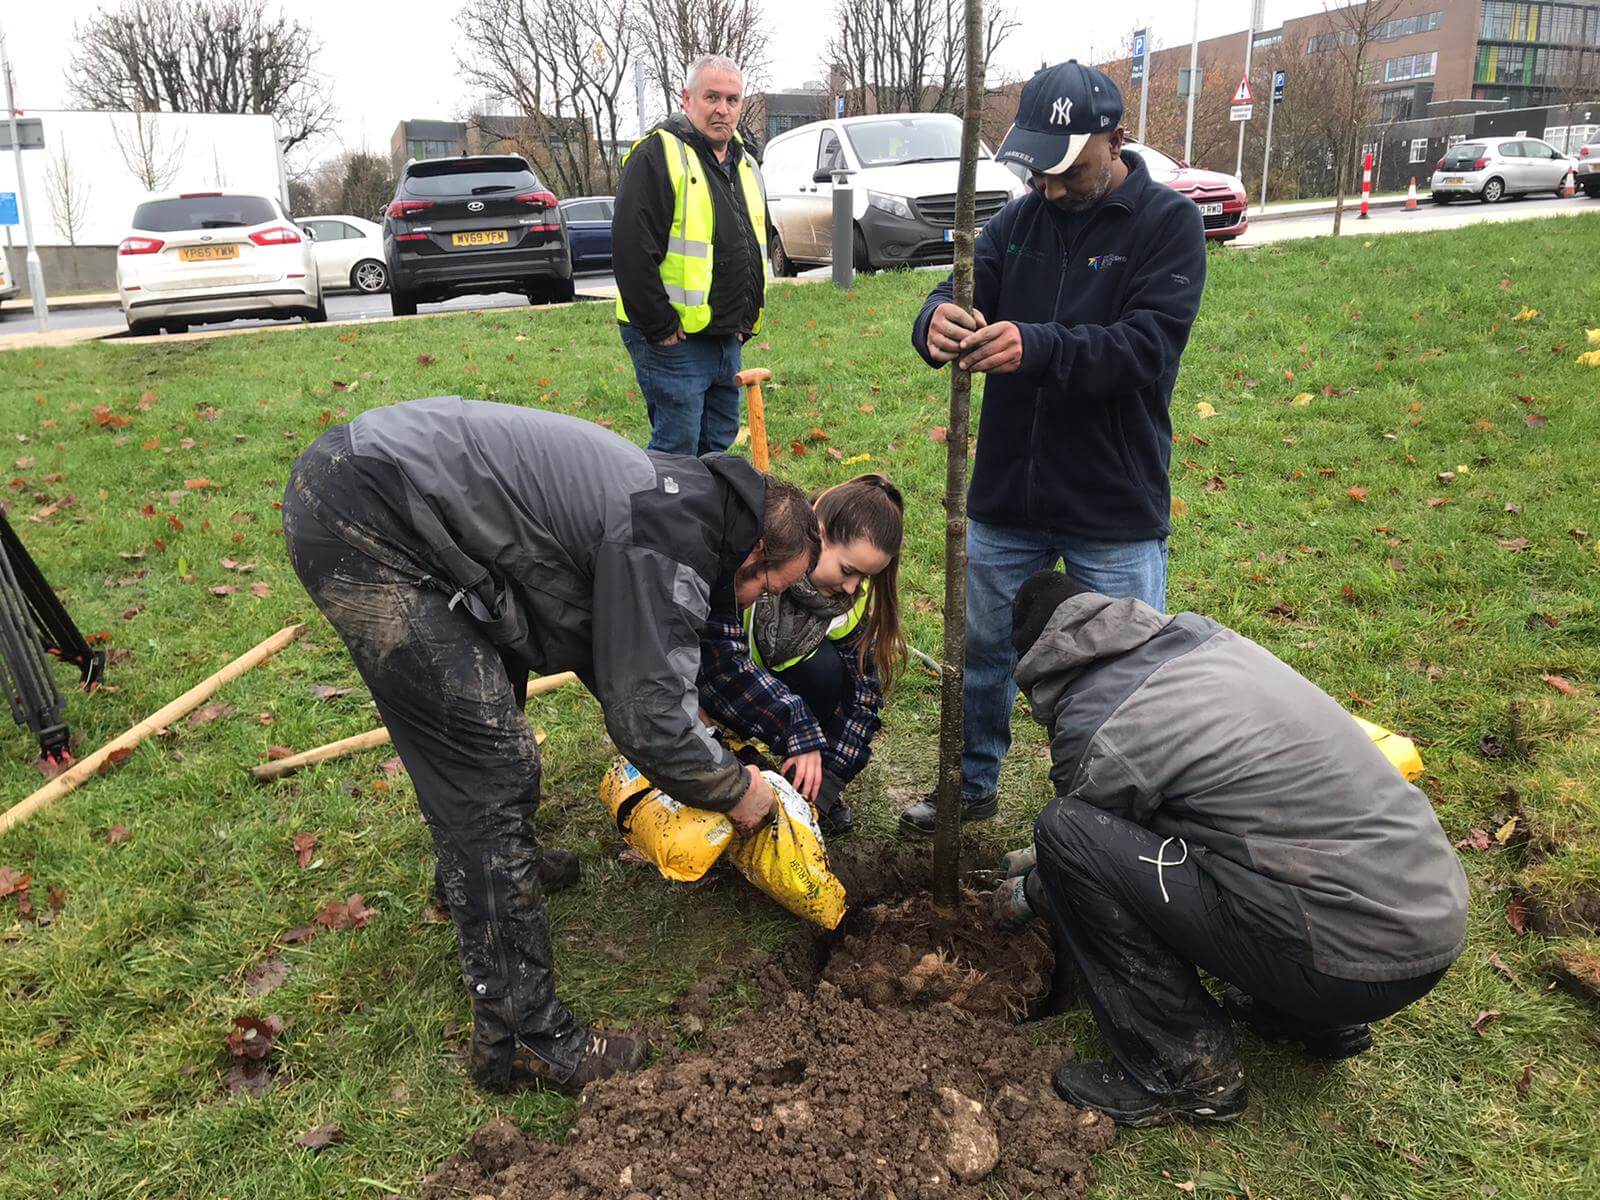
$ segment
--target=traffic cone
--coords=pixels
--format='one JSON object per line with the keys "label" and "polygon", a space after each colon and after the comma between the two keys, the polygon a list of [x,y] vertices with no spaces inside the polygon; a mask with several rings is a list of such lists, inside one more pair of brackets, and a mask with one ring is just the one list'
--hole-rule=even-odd
{"label": "traffic cone", "polygon": [[1417,211],[1419,207],[1418,202],[1416,183],[1414,175],[1410,180],[1405,206],[1407,211]]}
{"label": "traffic cone", "polygon": [[1574,174],[1570,168],[1565,177],[1561,192],[1561,196],[1566,198],[1575,196],[1576,192]]}

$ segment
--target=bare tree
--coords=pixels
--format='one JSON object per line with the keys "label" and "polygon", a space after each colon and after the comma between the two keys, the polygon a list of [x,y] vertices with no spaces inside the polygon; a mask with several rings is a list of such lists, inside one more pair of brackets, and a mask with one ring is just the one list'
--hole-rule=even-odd
{"label": "bare tree", "polygon": [[762,77],[767,66],[771,32],[760,0],[634,0],[631,16],[644,64],[659,90],[668,113],[676,110],[689,65],[699,56],[711,54],[723,55],[740,64],[747,81]]}
{"label": "bare tree", "polygon": [[1334,149],[1336,160],[1333,236],[1339,236],[1347,186],[1354,172],[1363,129],[1370,123],[1375,101],[1370,85],[1371,49],[1376,42],[1377,27],[1392,18],[1401,5],[1401,0],[1370,0],[1333,10],[1325,9],[1333,42],[1331,53],[1335,56],[1338,90],[1336,110],[1340,124],[1334,132]]}
{"label": "bare tree", "polygon": [[326,214],[348,214],[381,221],[383,210],[393,197],[396,184],[388,158],[359,150],[346,150],[321,162],[289,181],[290,210],[298,217]]}
{"label": "bare tree", "polygon": [[148,192],[165,191],[180,171],[187,142],[186,136],[174,137],[163,130],[158,115],[145,111],[134,111],[131,122],[111,117],[113,136],[124,164]]}
{"label": "bare tree", "polygon": [[[966,87],[967,38],[964,0],[838,0],[832,19],[837,32],[827,45],[831,63],[836,64],[848,94],[847,107],[854,112],[960,111]],[[982,19],[983,45],[977,75],[981,81],[994,52],[1018,26],[1008,11],[996,4]]]}
{"label": "bare tree", "polygon": [[267,0],[124,0],[118,9],[98,12],[74,30],[76,48],[69,73],[71,98],[82,108],[102,110],[270,114],[277,120],[281,146],[287,151],[325,132],[331,126],[333,110],[328,91],[315,66],[320,47],[309,28],[281,13],[269,13]]}
{"label": "bare tree", "polygon": [[485,92],[503,99],[514,111],[508,115],[475,112],[469,118],[480,142],[504,146],[526,155],[540,173],[567,196],[614,190],[620,134],[620,100],[636,48],[630,0],[466,0],[458,20],[464,41],[457,59],[464,78]]}
{"label": "bare tree", "polygon": [[58,230],[65,235],[69,245],[76,246],[87,217],[89,201],[90,187],[75,171],[65,143],[52,155],[46,171],[46,191],[54,222]]}

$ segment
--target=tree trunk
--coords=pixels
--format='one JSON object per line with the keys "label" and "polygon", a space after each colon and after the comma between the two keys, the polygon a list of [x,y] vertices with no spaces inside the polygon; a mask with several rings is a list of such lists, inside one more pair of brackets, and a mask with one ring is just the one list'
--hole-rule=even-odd
{"label": "tree trunk", "polygon": [[[962,733],[962,705],[966,616],[966,495],[971,375],[952,362],[950,418],[947,429],[946,531],[943,672],[941,678],[938,791],[933,870],[933,897],[939,906],[953,910],[959,899],[959,875]],[[966,61],[962,148],[957,197],[954,261],[954,303],[970,312],[973,308],[976,172],[984,97],[982,53],[967,53]],[[969,49],[983,45],[983,0],[965,0],[966,44]]]}

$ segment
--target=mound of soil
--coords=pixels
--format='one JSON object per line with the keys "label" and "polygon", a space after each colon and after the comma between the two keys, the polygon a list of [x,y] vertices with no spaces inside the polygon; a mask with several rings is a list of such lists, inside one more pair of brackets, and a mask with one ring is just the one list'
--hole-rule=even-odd
{"label": "mound of soil", "polygon": [[[775,992],[774,1003],[707,1037],[696,1049],[669,1053],[644,1072],[590,1086],[565,1144],[541,1143],[501,1117],[474,1132],[467,1147],[424,1181],[420,1200],[786,1200],[831,1195],[879,1200],[974,1200],[994,1194],[996,1184],[1046,1200],[1078,1200],[1090,1180],[1090,1156],[1112,1142],[1112,1121],[1061,1103],[1049,1086],[1048,1068],[1071,1053],[1067,1045],[1042,1046],[1010,1020],[1050,977],[1050,951],[1036,935],[999,935],[985,929],[971,903],[956,917],[941,915],[925,900],[912,898],[856,910],[832,949],[763,965],[757,980]],[[715,989],[692,992],[678,1011],[701,1012]]]}

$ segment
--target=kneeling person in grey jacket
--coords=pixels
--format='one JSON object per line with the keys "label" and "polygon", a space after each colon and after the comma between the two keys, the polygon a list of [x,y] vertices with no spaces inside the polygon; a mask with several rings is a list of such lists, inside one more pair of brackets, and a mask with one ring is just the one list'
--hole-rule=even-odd
{"label": "kneeling person in grey jacket", "polygon": [[[1057,945],[1073,961],[1113,1061],[1064,1064],[1053,1076],[1058,1095],[1136,1126],[1172,1119],[1223,1120],[1243,1111],[1246,1089],[1228,1015],[1273,1038],[1300,1041],[1314,1056],[1343,1058],[1371,1044],[1367,1023],[1392,1015],[1429,992],[1464,947],[1467,891],[1463,870],[1425,795],[1408,783],[1332,698],[1256,643],[1197,614],[1162,615],[1137,599],[1110,599],[1057,572],[1039,572],[1018,592],[1013,613],[1018,682],[1050,736],[1055,798],[1035,823],[1036,867],[1015,886],[1019,901],[1050,916]],[[1228,982],[1225,1011],[1201,984],[1197,968]]]}

